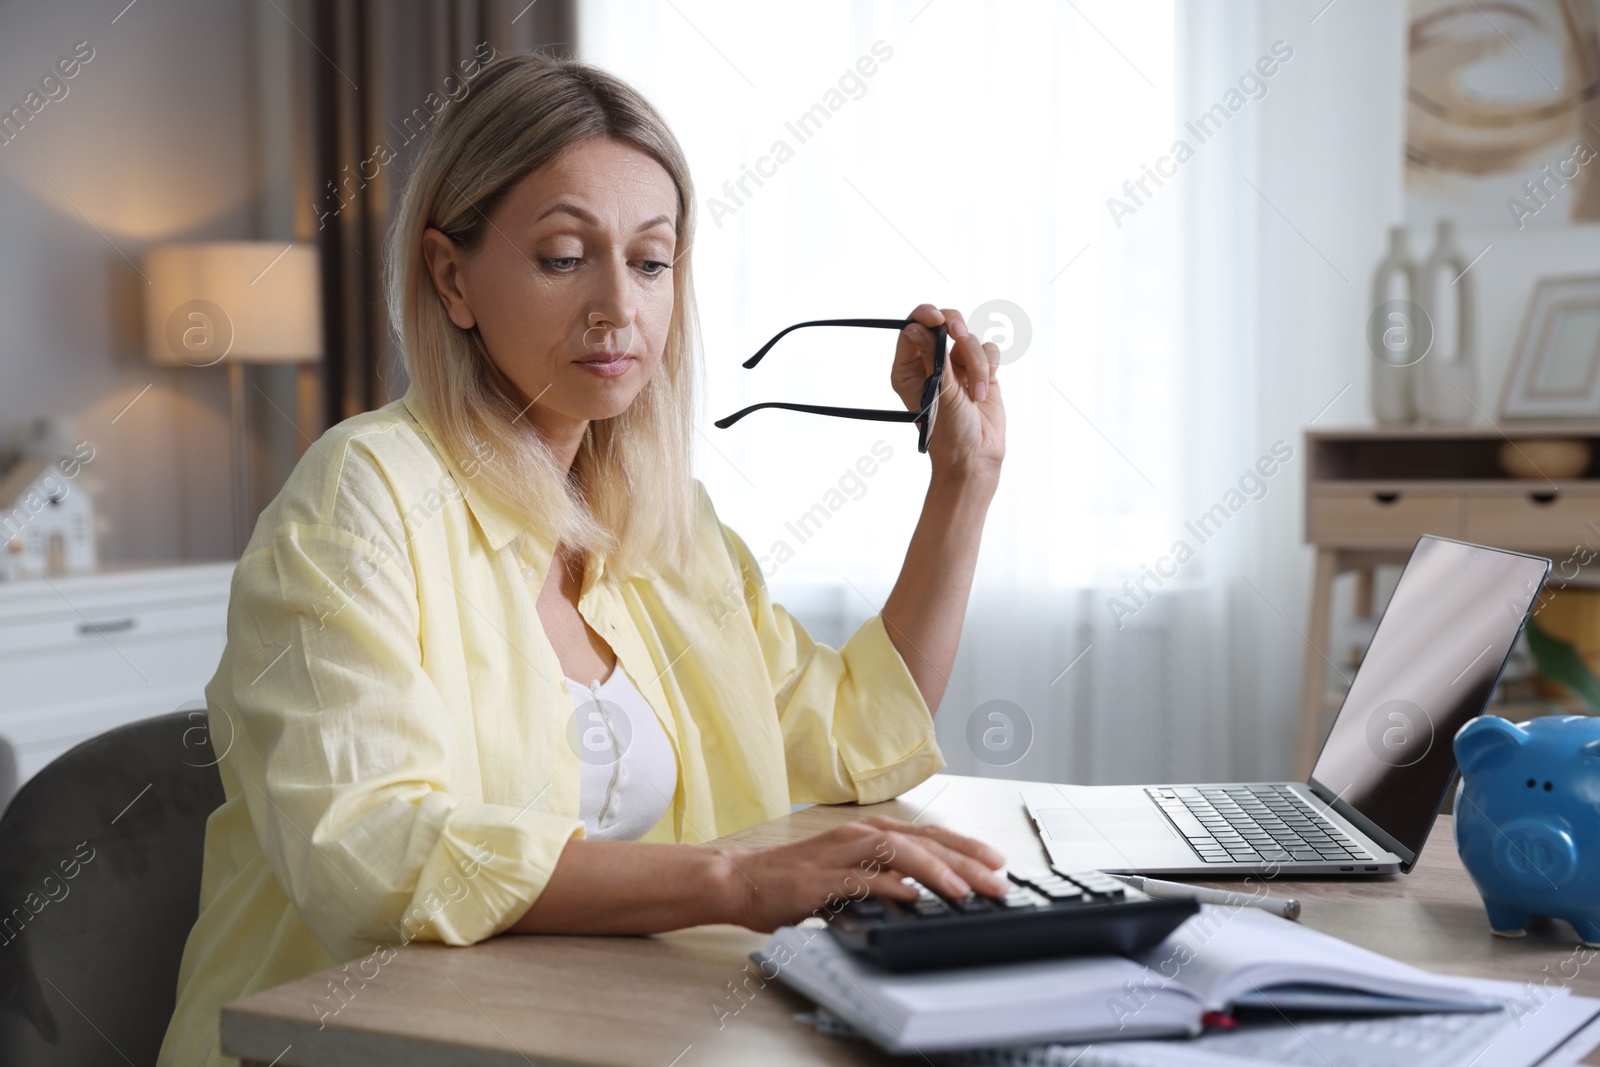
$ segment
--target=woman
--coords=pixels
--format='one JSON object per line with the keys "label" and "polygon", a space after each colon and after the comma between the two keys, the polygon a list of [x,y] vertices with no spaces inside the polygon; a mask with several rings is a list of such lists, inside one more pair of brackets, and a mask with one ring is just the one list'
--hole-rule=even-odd
{"label": "woman", "polygon": [[[508,931],[641,934],[722,921],[768,932],[852,891],[913,899],[906,875],[946,895],[1004,893],[998,852],[946,829],[877,817],[781,847],[729,847],[706,841],[788,812],[791,802],[881,802],[943,767],[932,724],[953,660],[987,506],[1004,452],[995,352],[969,334],[959,314],[922,304],[897,339],[891,382],[913,410],[932,362],[932,326],[946,325],[953,344],[929,451],[933,477],[901,576],[882,610],[837,651],[819,645],[767,595],[758,564],[688,474],[695,375],[691,185],[683,154],[658,114],[633,89],[590,67],[521,54],[495,62],[441,122],[407,182],[389,240],[390,303],[412,382],[403,399],[329,429],[261,517],[234,576],[225,655],[206,692],[227,802],[208,821],[200,915],[188,941],[161,1064],[219,1063],[218,1008],[236,997],[352,960],[365,978],[413,938],[465,945]],[[326,1023],[356,992],[348,982],[311,1009]]]}

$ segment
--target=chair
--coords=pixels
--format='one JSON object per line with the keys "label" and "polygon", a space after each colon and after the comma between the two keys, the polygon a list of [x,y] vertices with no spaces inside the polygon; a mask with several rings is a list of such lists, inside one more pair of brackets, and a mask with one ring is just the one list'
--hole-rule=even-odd
{"label": "chair", "polygon": [[0,817],[0,1063],[12,1067],[124,1067],[154,1063],[174,1006],[178,968],[187,936],[197,916],[206,818],[225,800],[202,710],[181,711],[119,727],[77,745],[26,782]]}

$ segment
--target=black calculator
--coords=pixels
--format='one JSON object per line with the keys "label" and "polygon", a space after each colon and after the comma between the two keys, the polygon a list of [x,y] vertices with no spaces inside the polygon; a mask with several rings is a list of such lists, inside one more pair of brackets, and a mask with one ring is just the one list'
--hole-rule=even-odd
{"label": "black calculator", "polygon": [[942,898],[921,885],[915,902],[872,897],[850,902],[829,920],[830,933],[841,946],[894,973],[1090,954],[1133,954],[1157,945],[1199,909],[1195,899],[1153,898],[1100,871],[1069,872],[1053,868],[1008,870],[1011,887],[1003,899],[973,893],[961,899]]}

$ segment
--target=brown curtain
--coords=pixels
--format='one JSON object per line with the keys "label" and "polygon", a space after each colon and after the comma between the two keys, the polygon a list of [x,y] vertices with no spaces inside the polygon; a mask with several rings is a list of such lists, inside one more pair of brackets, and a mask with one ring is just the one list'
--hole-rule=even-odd
{"label": "brown curtain", "polygon": [[571,56],[576,50],[576,0],[311,0],[306,28],[311,108],[310,227],[322,251],[326,356],[322,369],[321,407],[327,426],[400,397],[407,387],[405,370],[388,325],[382,284],[383,244],[399,192],[430,126],[448,111],[448,90],[460,95],[461,63],[496,54],[534,49]]}

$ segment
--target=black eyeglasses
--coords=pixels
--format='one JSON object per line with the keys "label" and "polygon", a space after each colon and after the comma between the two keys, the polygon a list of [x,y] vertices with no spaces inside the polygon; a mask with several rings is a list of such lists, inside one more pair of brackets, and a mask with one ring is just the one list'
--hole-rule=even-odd
{"label": "black eyeglasses", "polygon": [[[752,405],[714,422],[716,428],[727,428],[746,416],[761,409],[774,408],[853,419],[892,422],[916,422],[919,431],[918,452],[926,453],[937,413],[938,400],[946,364],[947,334],[944,326],[930,327],[934,335],[934,370],[925,381],[918,411],[821,406],[781,402],[769,402]],[[817,326],[884,328],[899,330],[916,321],[912,319],[851,318],[808,321],[796,324],[781,331],[743,364],[746,369],[755,367],[782,337],[798,329]]]}

